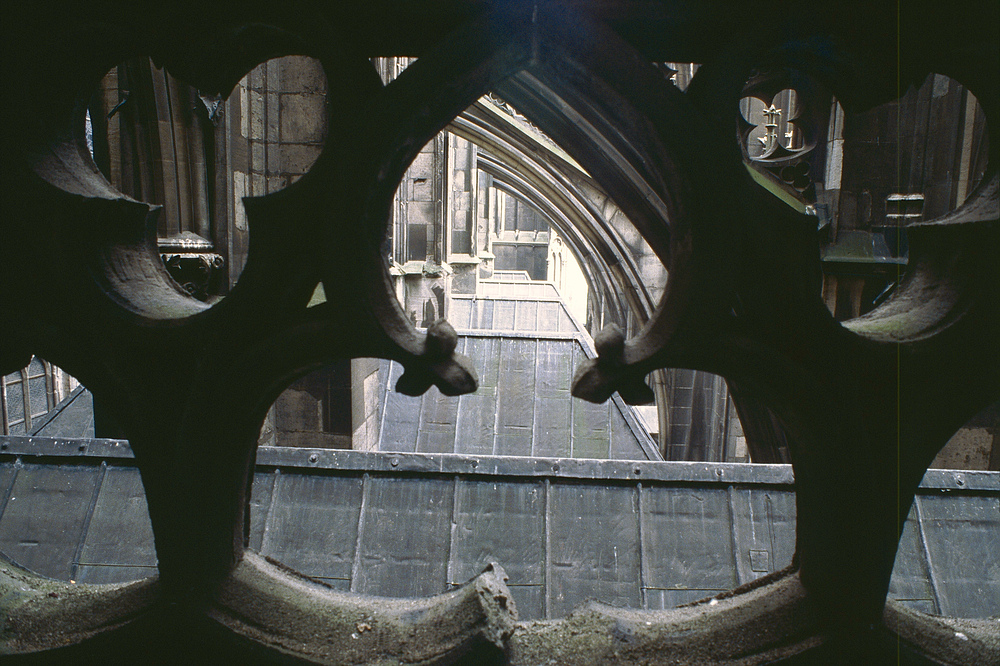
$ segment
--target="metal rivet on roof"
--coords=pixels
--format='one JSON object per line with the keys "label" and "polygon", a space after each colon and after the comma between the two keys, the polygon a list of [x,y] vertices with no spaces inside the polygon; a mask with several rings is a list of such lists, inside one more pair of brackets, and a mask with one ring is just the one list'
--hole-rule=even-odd
{"label": "metal rivet on roof", "polygon": [[318,454],[310,454],[309,459],[308,459],[310,463],[316,463],[318,460]]}

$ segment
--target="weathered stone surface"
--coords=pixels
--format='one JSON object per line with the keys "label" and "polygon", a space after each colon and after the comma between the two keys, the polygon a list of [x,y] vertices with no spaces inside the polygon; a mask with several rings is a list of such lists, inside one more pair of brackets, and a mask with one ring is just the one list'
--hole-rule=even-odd
{"label": "weathered stone surface", "polygon": [[42,578],[0,559],[0,656],[37,652],[79,643],[94,636],[128,625],[144,614],[148,614],[160,598],[157,579],[148,579],[131,583],[96,586],[68,583]]}
{"label": "weathered stone surface", "polygon": [[479,576],[456,590],[425,599],[393,599],[349,594],[338,592],[248,552],[242,561],[219,589],[208,615],[236,632],[283,652],[324,664],[427,663],[452,662],[470,649],[483,650],[485,644],[500,652],[513,632],[517,616],[513,601],[504,583],[506,577],[500,566],[492,565]]}
{"label": "weathered stone surface", "polygon": [[326,107],[325,96],[305,93],[281,94],[280,108],[281,128],[281,138],[283,142],[292,143],[317,143],[322,141],[326,134],[326,120],[324,116]]}
{"label": "weathered stone surface", "polygon": [[730,593],[671,610],[661,611],[628,610],[593,603],[559,622],[538,622],[519,625],[511,641],[511,664],[549,663],[546,658],[561,664],[677,664],[704,665],[769,663],[801,653],[822,643],[816,617],[811,611],[807,594],[796,573],[785,570]]}

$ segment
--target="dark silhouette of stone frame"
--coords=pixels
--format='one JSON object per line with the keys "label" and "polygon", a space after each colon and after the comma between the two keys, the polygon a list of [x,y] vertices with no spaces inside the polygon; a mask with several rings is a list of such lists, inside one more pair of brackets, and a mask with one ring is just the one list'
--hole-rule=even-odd
{"label": "dark silhouette of stone frame", "polygon": [[[68,586],[4,565],[2,650],[30,663],[95,659],[172,663],[211,661],[355,663],[538,663],[588,664],[620,659],[633,663],[877,663],[891,657],[909,663],[990,663],[1000,653],[995,622],[938,619],[884,603],[898,538],[920,477],[954,430],[1000,395],[1000,243],[996,160],[967,202],[952,214],[910,226],[910,265],[896,294],[872,313],[841,326],[816,295],[819,263],[815,225],[754,184],[743,165],[734,118],[748,73],[756,67],[791,67],[820,78],[849,111],[895,98],[931,71],[945,73],[973,90],[991,121],[1000,101],[1000,10],[990,2],[877,6],[858,1],[773,8],[724,2],[428,2],[407,5],[379,2],[275,4],[114,2],[65,8],[42,2],[20,7],[5,22],[3,141],[3,202],[0,223],[0,374],[12,372],[37,353],[86,383],[128,436],[142,474],[160,563],[158,579],[112,587]],[[406,366],[397,390],[416,395],[434,385],[449,396],[475,390],[475,372],[455,350],[455,334],[445,322],[417,333],[394,298],[380,250],[393,193],[407,165],[425,143],[482,94],[495,90],[568,151],[613,197],[669,268],[669,288],[647,327],[632,340],[611,329],[598,337],[599,358],[578,369],[574,394],[600,402],[616,390],[629,402],[649,398],[644,375],[663,366],[714,371],[760,398],[784,426],[797,480],[797,554],[792,568],[710,601],[661,613],[588,607],[557,623],[518,625],[498,566],[452,593],[422,600],[391,601],[337,594],[244,550],[248,491],[260,421],[281,389],[310,368],[343,357],[391,357]],[[83,109],[97,81],[115,62],[145,54],[206,94],[228,94],[247,71],[269,57],[308,54],[323,63],[330,87],[328,143],[309,174],[279,193],[245,201],[253,241],[242,278],[226,299],[210,307],[172,284],[156,253],[154,210],[116,194],[91,163],[83,142]],[[400,54],[419,57],[398,79],[383,87],[368,57]],[[667,83],[652,61],[704,63],[684,93]],[[306,303],[323,278],[340,286],[335,300],[307,310]]]}

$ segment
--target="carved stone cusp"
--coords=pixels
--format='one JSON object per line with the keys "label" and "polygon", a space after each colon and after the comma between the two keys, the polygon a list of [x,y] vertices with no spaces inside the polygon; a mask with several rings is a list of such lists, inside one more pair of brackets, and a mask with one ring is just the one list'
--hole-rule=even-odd
{"label": "carved stone cusp", "polygon": [[478,387],[478,376],[470,360],[463,355],[453,354],[451,358],[441,363],[436,364],[431,368],[436,376],[434,383],[444,395],[455,396],[470,393],[476,391]]}
{"label": "carved stone cusp", "polygon": [[650,404],[655,401],[655,395],[653,391],[645,382],[642,378],[637,378],[633,379],[626,379],[621,382],[618,387],[618,392],[625,403],[632,405],[641,405]]}
{"label": "carved stone cusp", "polygon": [[421,372],[411,369],[407,369],[399,378],[395,386],[395,390],[402,394],[412,396],[419,396],[429,389],[433,382],[429,375],[426,371]]}
{"label": "carved stone cusp", "polygon": [[425,348],[424,354],[429,360],[436,359],[443,359],[452,355],[456,348],[458,339],[457,334],[453,327],[445,319],[440,319],[431,324],[427,331],[424,348]]}
{"label": "carved stone cusp", "polygon": [[572,394],[576,397],[596,403],[605,402],[617,390],[623,399],[628,404],[648,404],[654,401],[654,393],[644,381],[642,375],[633,376],[624,360],[625,336],[618,326],[611,324],[603,329],[595,338],[595,347],[598,354],[598,358],[588,360],[580,365],[574,377]]}
{"label": "carved stone cusp", "polygon": [[444,395],[453,396],[474,392],[478,386],[478,377],[469,359],[459,354],[454,353],[457,347],[458,337],[453,327],[446,320],[442,319],[435,322],[429,327],[425,338],[423,354],[410,364],[397,382],[395,390],[406,395],[417,396],[423,393],[435,384]]}
{"label": "carved stone cusp", "polygon": [[610,324],[601,330],[595,338],[595,348],[598,354],[598,362],[604,364],[621,365],[624,361],[624,352],[625,338],[623,333],[619,327],[614,324]]}

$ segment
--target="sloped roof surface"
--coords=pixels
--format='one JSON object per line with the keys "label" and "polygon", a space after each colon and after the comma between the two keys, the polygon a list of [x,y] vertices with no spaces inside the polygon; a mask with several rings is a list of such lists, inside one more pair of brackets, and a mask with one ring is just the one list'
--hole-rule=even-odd
{"label": "sloped roof surface", "polygon": [[93,400],[92,395],[81,385],[76,388],[62,401],[52,409],[35,429],[32,434],[45,437],[66,438],[91,438],[95,437]]}
{"label": "sloped roof surface", "polygon": [[549,282],[489,281],[480,283],[480,293],[475,296],[452,295],[448,319],[460,333],[458,351],[471,359],[479,375],[479,390],[459,397],[446,397],[433,387],[421,397],[406,396],[390,390],[402,373],[400,364],[385,362],[381,376],[385,384],[379,447],[381,451],[647,460],[662,460],[656,445],[632,409],[617,396],[599,406],[571,397],[572,374],[582,361],[595,355],[588,336],[568,311],[555,287]]}
{"label": "sloped roof surface", "polygon": [[[380,450],[404,452],[654,460],[661,459],[653,442],[630,409],[617,397],[599,405],[572,398],[570,393],[573,371],[590,352],[578,336],[552,337],[541,334],[526,336],[469,333],[460,335],[458,352],[470,357],[479,375],[479,389],[474,393],[456,397],[443,396],[435,387],[417,398],[386,390],[381,425]],[[386,362],[387,388],[395,385],[402,371],[400,364]]]}
{"label": "sloped roof surface", "polygon": [[[521,619],[560,618],[588,599],[637,608],[666,608],[710,596],[785,567],[794,551],[795,498],[791,466],[672,462],[638,462],[383,453],[261,446],[250,504],[250,547],[341,590],[388,596],[423,596],[441,592],[474,576],[492,559],[505,567]],[[1,437],[0,464],[0,553],[45,576],[84,583],[118,582],[154,575],[156,559],[142,486],[127,443],[111,440],[62,440]],[[903,532],[889,595],[923,611],[961,617],[1000,616],[1000,472],[931,471],[927,473]]]}
{"label": "sloped roof surface", "polygon": [[[453,297],[448,319],[457,330],[537,332],[544,333],[562,332],[567,333],[582,333],[581,329],[568,313],[564,304],[557,299],[538,297],[527,297],[532,291],[559,297],[553,286],[547,283],[523,283],[494,283],[497,291],[511,292],[491,297],[465,298]],[[524,292],[525,296],[521,297],[520,292]]]}

